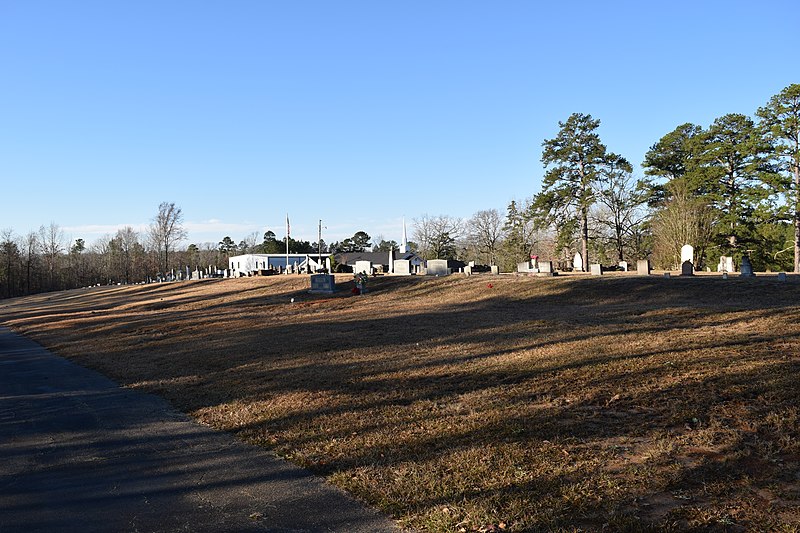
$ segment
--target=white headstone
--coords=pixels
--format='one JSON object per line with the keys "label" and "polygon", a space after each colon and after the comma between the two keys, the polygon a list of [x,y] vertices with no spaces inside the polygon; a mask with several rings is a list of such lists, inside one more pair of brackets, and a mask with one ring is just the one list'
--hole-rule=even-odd
{"label": "white headstone", "polygon": [[599,264],[591,264],[590,267],[591,275],[602,275],[603,273],[602,266]]}
{"label": "white headstone", "polygon": [[642,260],[637,260],[637,274],[641,275],[650,276],[650,265],[649,260],[646,259]]}
{"label": "white headstone", "polygon": [[353,269],[354,274],[365,272],[368,276],[372,274],[372,263],[369,261],[356,261],[355,265]]}
{"label": "white headstone", "polygon": [[627,272],[628,270],[628,262],[626,261],[620,261],[618,264],[618,265],[622,271]]}
{"label": "white headstone", "polygon": [[577,271],[583,271],[583,259],[580,253],[576,253],[573,259],[573,269]]}
{"label": "white headstone", "polygon": [[539,261],[538,264],[538,268],[540,273],[551,273],[553,272],[552,263],[551,261]]}
{"label": "white headstone", "polygon": [[734,272],[735,270],[734,266],[733,257],[727,256],[721,256],[717,268],[717,272]]}
{"label": "white headstone", "polygon": [[411,271],[410,260],[395,260],[393,266],[394,274],[399,275],[410,275]]}
{"label": "white headstone", "polygon": [[693,255],[694,253],[694,249],[692,245],[686,244],[681,249],[681,264],[687,261],[694,264],[694,259]]}
{"label": "white headstone", "polygon": [[427,263],[426,274],[433,276],[443,276],[451,274],[446,260],[435,259],[437,260],[428,260]]}

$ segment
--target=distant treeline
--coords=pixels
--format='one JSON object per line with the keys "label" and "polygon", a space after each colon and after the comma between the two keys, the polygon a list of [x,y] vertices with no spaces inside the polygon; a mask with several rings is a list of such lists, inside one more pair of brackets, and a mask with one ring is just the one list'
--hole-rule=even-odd
{"label": "distant treeline", "polygon": [[[534,254],[555,261],[560,268],[570,268],[574,253],[581,253],[584,265],[650,258],[657,268],[677,268],[683,244],[694,245],[698,268],[715,267],[720,256],[749,257],[756,270],[786,270],[800,272],[800,84],[792,84],[768,100],[752,117],[734,112],[718,118],[706,127],[685,122],[654,143],[645,156],[643,176],[637,175],[626,157],[609,151],[597,133],[600,121],[587,114],[576,113],[560,124],[556,136],[543,142],[542,160],[545,172],[541,191],[526,200],[510,202],[504,214],[494,208],[479,211],[466,220],[446,215],[423,215],[413,220],[411,249],[425,258],[451,258],[500,265],[505,271]],[[249,234],[237,244],[228,235],[219,242],[176,248],[186,237],[179,206],[164,202],[144,235],[126,227],[87,246],[82,238],[66,244],[59,225],[52,223],[26,235],[16,235],[11,228],[0,231],[0,298],[99,284],[136,283],[167,276],[171,271],[213,266],[224,268],[230,255],[245,253],[285,253],[286,238],[278,239],[273,231]],[[329,244],[288,238],[291,253],[327,253],[398,249],[398,242],[358,231],[351,238]]]}

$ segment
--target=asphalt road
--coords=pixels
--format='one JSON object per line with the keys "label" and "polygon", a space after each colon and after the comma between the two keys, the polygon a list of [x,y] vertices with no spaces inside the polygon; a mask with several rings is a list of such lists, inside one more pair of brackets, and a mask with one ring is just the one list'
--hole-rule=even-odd
{"label": "asphalt road", "polygon": [[376,532],[397,530],[390,520],[304,470],[282,460],[261,449],[241,443],[228,434],[212,431],[173,409],[161,398],[121,387],[101,375],[52,354],[35,343],[0,326],[0,533],[47,531],[160,531],[319,531]]}

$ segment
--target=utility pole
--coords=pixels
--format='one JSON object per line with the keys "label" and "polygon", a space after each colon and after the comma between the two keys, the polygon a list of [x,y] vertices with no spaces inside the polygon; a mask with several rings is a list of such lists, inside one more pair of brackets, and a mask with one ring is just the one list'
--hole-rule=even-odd
{"label": "utility pole", "polygon": [[322,244],[321,235],[322,225],[322,221],[320,218],[319,222],[318,231],[318,265],[322,266],[321,259],[321,250]]}

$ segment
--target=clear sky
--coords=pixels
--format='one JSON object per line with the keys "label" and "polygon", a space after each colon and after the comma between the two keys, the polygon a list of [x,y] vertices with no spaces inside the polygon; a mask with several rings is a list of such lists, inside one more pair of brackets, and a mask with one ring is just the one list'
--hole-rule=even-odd
{"label": "clear sky", "polygon": [[752,113],[787,85],[800,82],[800,4],[796,0],[631,2],[441,1],[180,1],[0,0],[0,226],[22,234],[55,221],[69,238],[90,242],[127,224],[141,230],[151,221],[161,201],[175,202],[183,211],[190,243],[217,242],[228,234],[237,242],[254,231],[272,230],[281,238],[288,211],[294,238],[316,242],[318,219],[323,219],[325,241],[341,240],[360,230],[400,241],[402,216],[409,222],[423,214],[468,217],[480,209],[500,208],[539,192],[542,174],[541,145],[572,112],[588,113],[602,121],[599,134],[609,149],[640,165],[649,146],[684,121],[706,126],[725,113]]}

